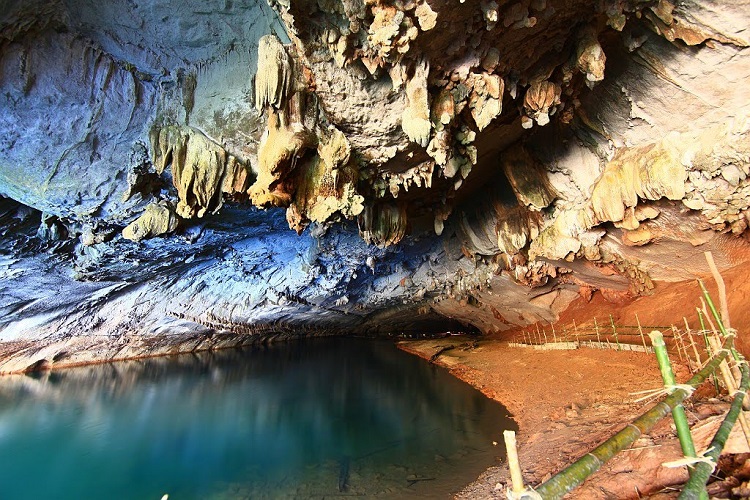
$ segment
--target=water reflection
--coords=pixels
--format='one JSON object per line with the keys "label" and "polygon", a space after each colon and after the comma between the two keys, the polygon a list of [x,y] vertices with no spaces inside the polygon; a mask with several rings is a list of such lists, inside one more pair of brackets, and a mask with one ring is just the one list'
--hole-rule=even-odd
{"label": "water reflection", "polygon": [[492,446],[504,429],[513,427],[504,408],[437,368],[397,350],[389,343],[347,339],[329,339],[279,345],[263,349],[222,351],[73,369],[45,374],[38,378],[19,376],[0,378],[0,488],[2,498],[159,498],[167,492],[171,498],[228,498],[301,497],[352,494],[399,496],[447,494],[475,478],[481,470],[497,461],[502,449]]}

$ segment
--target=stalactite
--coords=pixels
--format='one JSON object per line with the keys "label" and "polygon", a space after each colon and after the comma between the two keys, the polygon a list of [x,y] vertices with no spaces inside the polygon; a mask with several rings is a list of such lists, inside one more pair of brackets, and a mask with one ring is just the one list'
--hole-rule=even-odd
{"label": "stalactite", "polygon": [[369,244],[373,244],[380,247],[384,247],[396,244],[402,240],[406,233],[407,219],[405,207],[403,204],[395,204],[381,203],[379,204],[366,206],[358,219],[359,229],[361,237]]}
{"label": "stalactite", "polygon": [[255,77],[256,110],[262,111],[269,106],[277,110],[283,109],[292,84],[293,74],[290,59],[283,45],[276,35],[270,34],[260,38],[258,49],[258,67]]}
{"label": "stalactite", "polygon": [[406,91],[410,105],[404,111],[402,117],[402,127],[408,138],[425,148],[428,144],[430,137],[431,125],[430,121],[429,94],[427,88],[427,78],[429,71],[429,63],[423,59],[417,64],[412,77],[406,84]]}
{"label": "stalactite", "polygon": [[173,182],[178,191],[179,201],[175,211],[182,218],[202,217],[207,213],[216,213],[224,203],[223,194],[242,197],[250,178],[248,170],[243,162],[227,152],[196,129],[189,127],[170,126],[152,130],[151,137],[155,168],[159,174],[171,166]]}

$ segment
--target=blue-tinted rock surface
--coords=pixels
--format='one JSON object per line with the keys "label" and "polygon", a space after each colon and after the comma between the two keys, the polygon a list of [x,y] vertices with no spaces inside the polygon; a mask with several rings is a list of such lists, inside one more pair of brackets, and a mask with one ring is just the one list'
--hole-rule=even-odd
{"label": "blue-tinted rock surface", "polygon": [[[381,333],[462,328],[498,333],[539,321],[552,321],[575,299],[599,289],[622,300],[650,293],[657,282],[689,279],[705,271],[702,252],[712,249],[721,269],[748,260],[750,118],[747,1],[718,8],[709,0],[693,0],[674,6],[667,2],[514,1],[504,6],[469,0],[459,8],[446,0],[368,4],[360,2],[138,1],[7,1],[0,16],[0,311],[1,371],[224,346],[304,334]],[[255,101],[256,88],[275,94],[272,102]]]}

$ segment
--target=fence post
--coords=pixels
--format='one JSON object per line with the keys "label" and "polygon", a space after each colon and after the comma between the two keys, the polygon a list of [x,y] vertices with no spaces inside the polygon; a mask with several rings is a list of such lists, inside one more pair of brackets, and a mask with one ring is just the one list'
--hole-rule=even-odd
{"label": "fence post", "polygon": [[515,432],[511,430],[505,430],[503,433],[506,449],[512,485],[512,491],[514,495],[518,497],[524,492],[525,488],[523,481],[522,472],[520,466],[517,452]]}
{"label": "fence post", "polygon": [[635,315],[638,327],[639,333],[640,334],[645,353],[649,353],[646,344],[645,339],[641,325],[637,314]]}
{"label": "fence post", "polygon": [[612,315],[610,313],[610,319],[615,341],[618,347],[618,351],[622,350],[619,342],[618,337],[617,331],[614,323]]}
{"label": "fence post", "polygon": [[[665,387],[669,390],[669,393],[673,392],[676,384],[675,378],[667,352],[662,333],[654,329],[649,335],[654,350]],[[683,454],[687,457],[696,457],[696,453],[684,408],[681,403],[676,405],[672,409],[672,414],[678,436]]]}
{"label": "fence post", "polygon": [[600,335],[597,321],[596,317],[594,317],[594,321],[597,338],[597,342],[600,343],[601,343]]}

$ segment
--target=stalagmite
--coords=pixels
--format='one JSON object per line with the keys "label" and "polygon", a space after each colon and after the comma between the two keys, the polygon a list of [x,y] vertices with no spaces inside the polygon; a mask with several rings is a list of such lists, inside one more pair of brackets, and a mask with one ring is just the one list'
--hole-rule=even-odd
{"label": "stalagmite", "polygon": [[123,229],[122,234],[124,238],[137,242],[141,240],[174,232],[178,225],[178,219],[172,208],[165,203],[156,204],[152,203],[147,206],[143,214],[136,220]]}

